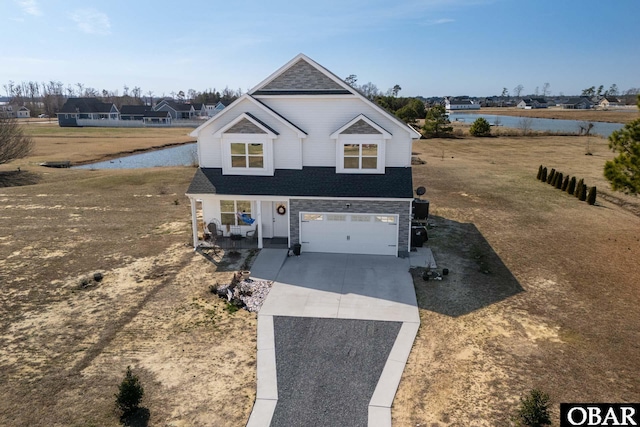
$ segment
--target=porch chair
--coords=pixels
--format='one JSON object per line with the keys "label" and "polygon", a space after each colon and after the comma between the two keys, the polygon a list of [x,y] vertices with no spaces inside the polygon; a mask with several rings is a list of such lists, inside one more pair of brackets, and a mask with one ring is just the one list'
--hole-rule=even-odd
{"label": "porch chair", "polygon": [[223,237],[223,232],[220,224],[218,220],[212,219],[206,226],[204,230],[204,240],[209,244],[215,248],[218,238]]}

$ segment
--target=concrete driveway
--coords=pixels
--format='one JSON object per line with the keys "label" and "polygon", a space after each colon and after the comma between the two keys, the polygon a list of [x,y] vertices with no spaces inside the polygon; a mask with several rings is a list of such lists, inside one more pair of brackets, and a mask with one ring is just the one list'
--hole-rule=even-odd
{"label": "concrete driveway", "polygon": [[[312,352],[304,352],[308,348],[321,348],[323,352],[335,351],[335,363],[328,357],[328,369],[317,378],[306,381],[311,385],[327,381],[327,376],[336,371],[341,359],[352,371],[355,359],[348,359],[356,354],[362,370],[375,368],[371,364],[380,363],[380,373],[371,378],[372,384],[361,387],[368,403],[363,413],[366,418],[356,425],[377,426],[391,426],[391,405],[419,326],[419,314],[411,276],[409,272],[410,260],[386,256],[304,253],[298,257],[286,257],[286,251],[263,248],[252,267],[252,277],[274,280],[274,285],[258,314],[257,395],[255,405],[247,426],[255,427],[287,424],[282,420],[285,403],[277,400],[286,393],[278,391],[278,376],[290,386],[297,383],[284,376],[284,365],[291,376],[307,376],[304,366],[321,366]],[[291,342],[292,334],[308,344],[296,348]],[[341,354],[345,343],[350,343],[351,355]],[[333,320],[329,323],[312,319],[343,319],[346,321]],[[300,412],[304,402],[300,401],[293,413]],[[332,337],[332,331],[341,331],[340,339]],[[309,353],[309,363],[304,362],[303,353]],[[327,418],[322,425],[334,425]],[[288,420],[289,425],[297,425],[297,421]],[[274,416],[278,403],[281,410]],[[281,364],[279,371],[275,360]],[[286,320],[282,317],[299,318]],[[342,387],[348,393],[348,387]]]}

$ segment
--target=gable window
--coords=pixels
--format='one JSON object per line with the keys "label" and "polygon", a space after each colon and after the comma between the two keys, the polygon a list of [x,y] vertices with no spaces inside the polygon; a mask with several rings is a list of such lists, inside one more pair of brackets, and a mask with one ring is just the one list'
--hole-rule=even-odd
{"label": "gable window", "polygon": [[258,168],[260,169],[264,168],[264,146],[262,143],[234,142],[230,144],[231,146],[231,166],[234,168]]}
{"label": "gable window", "polygon": [[220,200],[221,224],[224,225],[228,225],[232,226],[247,225],[242,220],[238,218],[237,214],[238,212],[246,214],[251,215],[251,201],[235,200]]}
{"label": "gable window", "polygon": [[359,144],[343,144],[343,165],[344,169],[353,169],[360,170],[364,169],[373,170],[378,170],[378,144],[357,143]]}

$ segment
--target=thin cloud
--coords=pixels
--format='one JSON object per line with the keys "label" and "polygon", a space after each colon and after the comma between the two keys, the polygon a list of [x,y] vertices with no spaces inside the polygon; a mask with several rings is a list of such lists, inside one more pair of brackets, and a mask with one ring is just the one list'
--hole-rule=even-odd
{"label": "thin cloud", "polygon": [[454,19],[446,18],[441,18],[443,19],[439,19],[426,22],[424,25],[429,26],[440,25],[455,22],[455,20]]}
{"label": "thin cloud", "polygon": [[69,16],[77,25],[78,29],[87,34],[106,35],[111,34],[111,25],[108,16],[104,13],[94,9],[82,9],[76,11]]}
{"label": "thin cloud", "polygon": [[23,12],[30,15],[37,16],[41,16],[42,12],[39,6],[35,0],[16,0],[16,2]]}

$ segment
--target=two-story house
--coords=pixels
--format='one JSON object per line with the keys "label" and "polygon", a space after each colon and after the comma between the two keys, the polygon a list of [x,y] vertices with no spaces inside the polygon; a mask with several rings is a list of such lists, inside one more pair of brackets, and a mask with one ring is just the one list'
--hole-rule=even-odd
{"label": "two-story house", "polygon": [[[420,137],[419,133],[363,96],[338,77],[301,53],[191,133],[197,139],[199,167],[187,191],[191,204],[194,247],[199,245],[198,236],[206,223],[215,222],[226,235],[236,233],[242,235],[253,229],[261,248],[265,239],[284,236],[290,246],[300,242],[303,252],[315,252],[404,255],[410,251],[411,205],[413,198],[411,160],[412,141]],[[254,220],[251,225],[242,219],[242,214]],[[199,209],[205,223],[199,222]]]}

